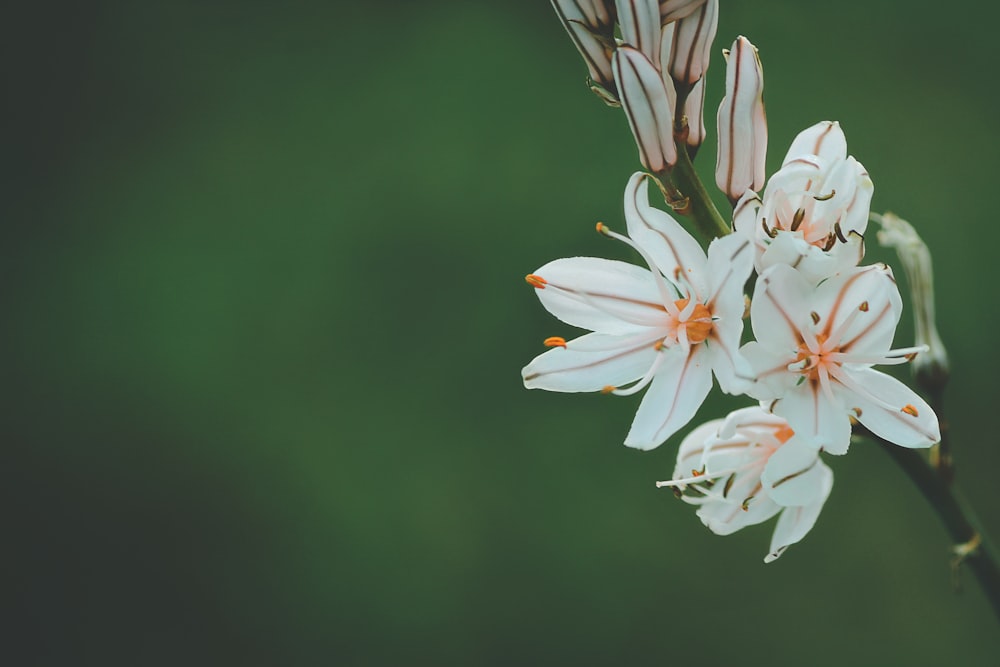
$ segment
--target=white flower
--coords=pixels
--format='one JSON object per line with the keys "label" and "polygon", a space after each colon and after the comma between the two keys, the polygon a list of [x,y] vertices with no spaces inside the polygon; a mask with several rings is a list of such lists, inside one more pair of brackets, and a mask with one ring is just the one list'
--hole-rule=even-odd
{"label": "white flower", "polygon": [[622,41],[626,45],[633,47],[644,55],[659,68],[659,52],[661,33],[660,9],[657,0],[615,0]]}
{"label": "white flower", "polygon": [[751,323],[756,340],[741,349],[754,370],[755,382],[747,393],[761,400],[773,400],[771,411],[785,418],[796,432],[833,454],[845,454],[849,446],[852,416],[878,436],[907,448],[929,447],[940,439],[938,420],[929,405],[902,382],[871,368],[875,364],[900,364],[925,348],[889,349],[901,314],[901,299],[890,269],[883,265],[854,268],[823,281],[818,286],[788,265],[775,265],[758,278],[751,308]]}
{"label": "white flower", "polygon": [[742,36],[734,41],[731,50],[727,52],[726,93],[718,112],[718,140],[719,146],[716,168],[716,184],[734,203],[749,189],[757,191],[764,185],[767,138],[766,115],[762,97],[763,91],[763,71],[756,47]]}
{"label": "white flower", "polygon": [[780,513],[765,563],[777,559],[787,547],[799,541],[811,530],[832,488],[833,472],[819,459],[819,450],[796,436],[786,421],[759,407],[752,407],[731,412],[726,419],[717,419],[697,427],[681,443],[672,480],[656,484],[673,488],[676,495],[688,503],[698,506],[697,514],[707,528],[719,535],[727,535],[747,526],[761,523]]}
{"label": "white flower", "polygon": [[553,349],[535,358],[522,372],[525,386],[563,392],[603,391],[625,396],[648,388],[624,444],[650,450],[663,442],[692,418],[711,388],[713,371],[722,389],[732,394],[745,388],[739,377],[749,373],[749,367],[738,355],[744,307],[743,285],[750,272],[752,250],[746,239],[733,235],[714,240],[706,255],[696,241],[671,216],[648,203],[648,174],[635,173],[625,191],[625,215],[630,239],[598,225],[601,232],[628,244],[640,253],[650,270],[620,261],[583,257],[553,260],[527,277],[547,310],[564,322],[593,332],[567,342],[559,337],[546,341]]}
{"label": "white flower", "polygon": [[660,12],[662,22],[666,24],[688,16],[704,4],[707,0],[659,0]]}
{"label": "white flower", "polygon": [[847,153],[846,137],[837,122],[824,121],[803,131],[794,140],[779,170],[769,178],[762,200],[750,190],[743,194],[734,212],[734,225],[737,231],[753,239],[755,244],[755,265],[759,273],[776,264],[789,264],[816,281],[858,264],[864,255],[863,235],[867,227],[873,184],[863,166]]}

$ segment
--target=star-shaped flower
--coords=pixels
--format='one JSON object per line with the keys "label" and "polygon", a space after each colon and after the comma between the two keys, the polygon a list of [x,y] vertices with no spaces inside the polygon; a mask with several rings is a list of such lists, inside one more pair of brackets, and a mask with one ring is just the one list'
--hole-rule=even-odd
{"label": "star-shaped flower", "polygon": [[929,447],[940,439],[938,420],[930,406],[902,382],[872,368],[876,364],[903,364],[925,348],[890,349],[901,312],[901,299],[890,269],[884,265],[858,267],[836,275],[817,285],[791,266],[775,265],[758,278],[751,308],[751,323],[756,340],[741,349],[754,370],[755,382],[747,393],[761,400],[773,400],[772,412],[786,419],[796,432],[832,454],[846,454],[850,439],[852,417],[884,439],[909,448]]}
{"label": "star-shaped flower", "polygon": [[752,250],[747,240],[734,234],[712,241],[707,256],[695,240],[667,213],[651,206],[648,201],[648,175],[640,172],[633,175],[625,191],[625,214],[629,237],[619,235],[598,224],[598,230],[635,248],[646,262],[649,269],[618,261],[586,257],[560,259],[549,263],[527,277],[545,307],[561,321],[593,332],[567,342],[558,337],[545,341],[553,349],[535,358],[522,372],[525,386],[563,392],[602,391],[619,395],[631,395],[648,387],[624,444],[644,450],[657,447],[691,419],[711,389],[713,370],[722,390],[733,393],[743,390],[750,367],[738,355],[744,307],[743,285],[751,270]]}

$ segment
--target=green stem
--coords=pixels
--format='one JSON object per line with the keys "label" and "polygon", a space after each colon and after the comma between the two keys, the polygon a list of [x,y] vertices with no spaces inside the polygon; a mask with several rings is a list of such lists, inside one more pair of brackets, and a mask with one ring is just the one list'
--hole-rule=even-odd
{"label": "green stem", "polygon": [[[955,545],[954,567],[965,564],[973,571],[996,614],[1000,619],[1000,568],[997,557],[973,511],[956,493],[951,486],[917,451],[892,444],[865,430],[858,432],[879,443],[911,479],[931,505],[943,523]],[[971,547],[967,554],[962,552],[963,547]]]}
{"label": "green stem", "polygon": [[687,213],[692,219],[694,224],[703,235],[710,241],[715,238],[729,234],[732,230],[716,207],[695,170],[684,142],[678,146],[678,160],[670,174],[680,190],[689,200]]}

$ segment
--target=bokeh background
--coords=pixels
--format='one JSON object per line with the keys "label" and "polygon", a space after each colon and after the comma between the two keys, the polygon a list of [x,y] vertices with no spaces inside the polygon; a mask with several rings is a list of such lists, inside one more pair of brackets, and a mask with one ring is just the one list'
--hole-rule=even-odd
{"label": "bokeh background", "polygon": [[[647,454],[620,445],[639,400],[524,391],[518,373],[547,336],[574,333],[545,313],[521,277],[552,258],[579,254],[630,257],[591,231],[597,219],[620,227],[622,186],[638,164],[626,123],[583,87],[585,68],[547,3],[427,2],[104,2],[25,5],[6,19],[2,222],[3,364],[3,663],[12,665],[407,664],[995,665],[1000,659],[999,627],[970,573],[952,579],[946,534],[927,504],[881,450],[863,444],[832,464],[837,484],[814,532],[774,564],[764,566],[770,524],[721,539],[703,528],[691,510],[652,483],[669,476],[679,437]],[[838,119],[876,184],[875,210],[894,210],[919,226],[937,260],[940,325],[955,367],[949,398],[960,486],[994,535],[1000,535],[997,489],[997,291],[996,158],[999,144],[994,17],[922,1],[843,0],[823,6],[789,0],[723,0],[716,52],[744,33],[759,46],[765,69],[773,169],[796,131],[823,119]],[[709,73],[709,107],[722,98],[722,60]],[[708,145],[697,161],[711,183],[715,147]],[[704,405],[705,419],[738,404],[721,398]]]}

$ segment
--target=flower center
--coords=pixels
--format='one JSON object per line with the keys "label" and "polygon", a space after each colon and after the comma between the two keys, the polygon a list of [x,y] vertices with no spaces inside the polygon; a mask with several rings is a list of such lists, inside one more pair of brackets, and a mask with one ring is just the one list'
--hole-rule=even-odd
{"label": "flower center", "polygon": [[821,333],[817,335],[817,339],[819,350],[816,352],[811,351],[805,342],[800,343],[799,350],[793,365],[798,366],[798,371],[812,381],[819,380],[819,368],[829,363],[837,363],[824,358],[833,350],[828,350],[824,349],[824,345],[827,339],[827,335]]}
{"label": "flower center", "polygon": [[[683,326],[690,344],[694,345],[702,342],[708,337],[712,330],[713,324],[711,311],[704,304],[696,303],[687,318],[682,321],[678,320],[678,331]],[[675,305],[682,315],[689,306],[689,299],[675,300]]]}

